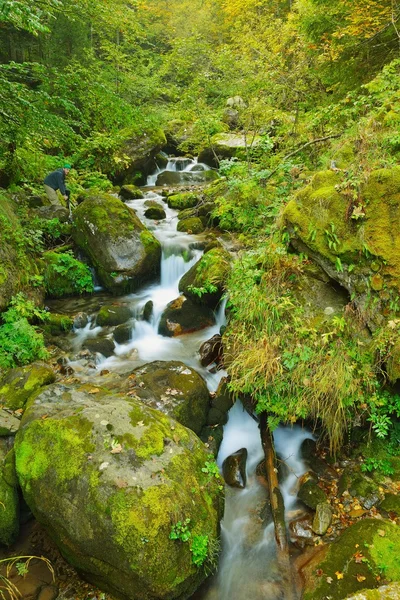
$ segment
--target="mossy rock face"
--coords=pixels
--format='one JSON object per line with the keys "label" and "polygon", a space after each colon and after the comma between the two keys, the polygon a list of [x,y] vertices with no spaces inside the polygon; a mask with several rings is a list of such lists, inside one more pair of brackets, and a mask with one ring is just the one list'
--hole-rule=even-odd
{"label": "mossy rock face", "polygon": [[64,335],[68,332],[71,331],[74,325],[74,320],[67,315],[60,314],[54,313],[50,313],[43,327],[45,333],[53,336],[57,336]]}
{"label": "mossy rock face", "polygon": [[19,500],[17,486],[17,480],[15,470],[15,466],[14,453],[6,440],[0,440],[0,497],[1,501],[0,510],[0,544],[8,546],[16,539],[19,531]]}
{"label": "mossy rock face", "polygon": [[173,337],[200,330],[213,325],[215,321],[215,317],[213,311],[207,307],[198,305],[194,303],[189,299],[184,296],[180,296],[168,304],[161,317],[158,333],[168,337]]}
{"label": "mossy rock face", "polygon": [[246,139],[244,135],[239,133],[216,133],[211,139],[211,145],[204,146],[199,153],[198,159],[200,163],[204,163],[212,167],[218,167],[216,156],[219,160],[223,159],[227,159],[235,157],[241,160],[246,159],[246,150],[250,144],[250,140],[252,140],[252,147],[256,147],[260,142],[260,136],[253,136],[252,134]]}
{"label": "mossy rock face", "polygon": [[400,600],[400,583],[396,582],[388,585],[382,586],[376,589],[372,590],[364,590],[361,592],[354,595],[348,596],[346,600]]}
{"label": "mossy rock face", "polygon": [[223,413],[227,414],[232,407],[234,403],[233,394],[229,391],[226,377],[221,379],[219,384],[214,397],[212,401],[212,406],[217,409]]}
{"label": "mossy rock face", "polygon": [[102,327],[105,326],[113,326],[120,325],[124,323],[130,319],[133,315],[132,311],[129,307],[120,305],[104,305],[100,310],[96,318],[96,324]]}
{"label": "mossy rock face", "polygon": [[113,340],[103,337],[99,337],[95,338],[89,338],[84,341],[83,347],[93,353],[99,353],[105,357],[109,357],[114,354],[115,346]]}
{"label": "mossy rock face", "polygon": [[395,494],[387,494],[382,502],[380,503],[379,508],[389,513],[393,513],[397,516],[400,516],[400,496]]}
{"label": "mossy rock face", "polygon": [[50,366],[43,363],[34,363],[24,367],[20,367],[10,370],[0,382],[0,404],[2,404],[7,408],[14,410],[20,409],[24,407],[29,397],[43,387],[54,382],[56,378],[54,373]]}
{"label": "mossy rock face", "polygon": [[182,211],[184,209],[189,209],[194,207],[198,204],[201,199],[200,195],[190,192],[184,192],[172,195],[168,197],[167,203],[170,208],[175,209]]}
{"label": "mossy rock face", "polygon": [[217,306],[224,292],[226,282],[230,269],[230,257],[227,251],[220,247],[216,247],[211,249],[203,255],[195,265],[193,265],[181,279],[179,283],[179,291],[195,302],[207,305],[213,308]]}
{"label": "mossy rock face", "polygon": [[0,437],[5,437],[12,436],[16,434],[19,428],[20,423],[19,419],[2,408],[0,408]]}
{"label": "mossy rock face", "polygon": [[347,467],[343,472],[338,483],[338,494],[341,495],[347,490],[350,494],[352,496],[358,499],[362,506],[368,510],[380,502],[381,497],[378,485],[369,477],[357,470],[351,467]]}
{"label": "mossy rock face", "polygon": [[166,213],[164,209],[161,205],[155,203],[151,205],[146,209],[144,214],[146,218],[154,220],[162,220],[166,218]]}
{"label": "mossy rock face", "polygon": [[180,220],[177,225],[177,231],[184,232],[191,234],[197,234],[202,233],[205,229],[205,225],[200,217],[193,217],[192,218]]}
{"label": "mossy rock face", "polygon": [[[294,199],[289,202],[284,211],[283,218],[291,236],[292,242],[298,250],[302,250],[319,263],[329,276],[337,280],[351,293],[356,293],[359,305],[367,302],[370,289],[376,297],[376,305],[375,313],[371,315],[371,321],[376,320],[375,316],[384,310],[386,302],[390,302],[390,293],[386,301],[382,295],[384,291],[399,287],[400,281],[400,179],[400,166],[373,171],[361,188],[358,206],[362,206],[362,216],[356,220],[349,215],[349,207],[348,196],[342,195],[339,186],[343,183],[345,175],[339,172],[327,171],[317,173],[310,184],[298,192]],[[376,271],[377,265],[381,265],[378,275]]]}
{"label": "mossy rock face", "polygon": [[27,294],[39,303],[44,300],[44,288],[41,286],[32,288],[31,276],[39,276],[39,268],[35,261],[23,249],[17,238],[23,236],[23,231],[17,216],[14,212],[15,203],[0,192],[0,311],[5,310],[13,296],[20,292]]}
{"label": "mossy rock face", "polygon": [[181,362],[177,361],[156,361],[144,365],[134,371],[135,379],[138,385],[136,392],[139,398],[146,404],[161,411],[199,434],[206,422],[209,409],[210,397],[206,383],[198,373]]}
{"label": "mossy rock face", "polygon": [[317,484],[311,477],[304,483],[300,487],[298,494],[298,499],[302,501],[305,505],[314,510],[315,510],[318,504],[327,502],[327,498],[325,493]]}
{"label": "mossy rock face", "polygon": [[398,527],[390,522],[376,519],[366,519],[358,522],[346,529],[342,535],[333,543],[327,546],[319,553],[301,570],[305,583],[302,600],[324,600],[328,598],[335,600],[341,600],[366,588],[374,588],[378,586],[377,573],[383,573],[386,580],[395,581],[400,579],[400,567],[398,559],[400,551],[400,537],[398,533]]}
{"label": "mossy rock face", "polygon": [[193,185],[209,183],[219,178],[219,176],[217,172],[213,170],[206,170],[204,171],[165,171],[159,174],[156,181],[156,186],[161,186],[166,185],[170,186],[181,185]]}
{"label": "mossy rock face", "polygon": [[87,253],[96,269],[102,283],[111,293],[121,293],[135,289],[144,282],[159,275],[160,270],[161,248],[159,241],[147,230],[137,217],[133,210],[116,198],[105,193],[88,199],[78,206],[74,214],[74,238],[77,244]]}
{"label": "mossy rock face", "polygon": [[143,199],[144,195],[140,188],[134,185],[123,185],[120,190],[119,193],[120,197],[126,200]]}
{"label": "mossy rock face", "polygon": [[68,562],[89,581],[118,597],[128,600],[133,596],[138,600],[188,599],[205,578],[204,568],[193,565],[190,544],[170,539],[171,530],[177,522],[189,519],[192,538],[197,535],[207,535],[211,543],[217,541],[221,514],[220,480],[201,471],[210,455],[196,435],[169,417],[146,406],[136,399],[99,390],[96,396],[73,386],[52,385],[37,397],[25,414],[15,444],[17,476],[27,503],[34,515],[54,540]]}
{"label": "mossy rock face", "polygon": [[156,166],[155,157],[166,143],[166,138],[164,132],[158,129],[147,130],[143,135],[138,136],[136,131],[133,131],[128,128],[120,132],[120,139],[123,140],[120,147],[115,154],[119,158],[121,167],[119,171],[107,173],[114,183],[121,184],[128,184],[145,185],[147,176],[155,170]]}

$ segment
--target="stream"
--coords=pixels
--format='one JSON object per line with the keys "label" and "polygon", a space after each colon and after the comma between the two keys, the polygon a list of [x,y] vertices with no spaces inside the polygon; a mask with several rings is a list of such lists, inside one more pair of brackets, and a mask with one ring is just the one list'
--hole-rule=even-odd
{"label": "stream", "polygon": [[[216,334],[225,323],[226,300],[222,300],[215,314],[215,323],[212,327],[176,338],[165,337],[157,333],[160,317],[167,304],[179,296],[178,284],[181,278],[201,256],[204,236],[179,233],[176,229],[178,211],[168,208],[161,194],[162,189],[153,187],[163,174],[184,174],[182,181],[187,185],[191,172],[196,176],[208,167],[197,164],[196,160],[174,158],[162,169],[148,178],[148,186],[143,189],[145,199],[128,201],[127,205],[134,209],[142,222],[160,240],[162,247],[161,272],[160,281],[144,287],[137,292],[116,299],[100,290],[90,298],[53,300],[48,303],[52,311],[73,314],[80,310],[89,315],[89,321],[84,327],[76,328],[68,337],[74,351],[68,365],[74,369],[74,376],[93,383],[104,372],[126,373],[145,363],[157,360],[179,360],[198,371],[204,377],[210,392],[214,392],[226,371],[201,367],[198,351],[201,344]],[[241,448],[247,448],[247,486],[242,490],[226,487],[225,515],[221,524],[222,549],[218,571],[192,598],[199,600],[282,600],[282,579],[286,576],[280,572],[276,559],[274,530],[267,500],[267,491],[256,477],[256,467],[264,457],[258,424],[237,401],[230,411],[217,461],[221,470],[224,459]],[[116,343],[114,353],[107,358],[98,354],[95,362],[88,364],[87,358],[80,358],[82,346],[88,338],[113,336],[112,332],[95,324],[95,315],[100,305],[108,303],[129,305],[134,315],[128,323],[130,330],[130,339],[124,344]],[[285,466],[281,483],[287,515],[296,508],[296,481],[307,469],[298,456],[303,440],[313,435],[297,426],[290,428],[280,427],[273,433],[277,454]],[[154,200],[163,205],[166,212],[166,219],[156,222],[144,216],[147,200]],[[150,321],[142,320],[143,309],[150,300],[154,304]]]}

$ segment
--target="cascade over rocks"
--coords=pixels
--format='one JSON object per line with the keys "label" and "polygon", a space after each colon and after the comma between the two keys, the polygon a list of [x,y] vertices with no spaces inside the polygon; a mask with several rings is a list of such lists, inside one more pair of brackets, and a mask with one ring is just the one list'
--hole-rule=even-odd
{"label": "cascade over rocks", "polygon": [[175,419],[181,424],[199,434],[206,422],[210,402],[210,398],[207,386],[202,377],[194,370],[188,367],[184,363],[177,361],[154,361],[134,370],[131,375],[135,377],[135,391],[140,400],[147,405],[157,409]]}
{"label": "cascade over rocks", "polygon": [[159,241],[145,227],[140,221],[133,210],[112,195],[100,194],[89,198],[79,205],[74,214],[74,239],[80,248],[87,253],[95,267],[102,284],[111,292],[116,294],[135,289],[144,282],[160,274],[161,247]]}
{"label": "cascade over rocks", "polygon": [[35,516],[55,541],[64,557],[85,579],[125,600],[174,599],[187,600],[206,577],[204,569],[193,564],[189,543],[170,539],[171,528],[180,520],[190,519],[191,537],[207,535],[211,545],[217,541],[221,511],[219,479],[201,471],[210,455],[196,435],[169,417],[131,397],[98,389],[96,394],[70,386],[54,384],[36,396],[25,413],[16,440],[15,449],[17,474],[25,500]]}
{"label": "cascade over rocks", "polygon": [[195,303],[190,299],[183,295],[169,303],[162,314],[159,326],[159,334],[169,337],[173,337],[201,330],[214,324],[215,318],[213,311],[206,306],[201,306]]}

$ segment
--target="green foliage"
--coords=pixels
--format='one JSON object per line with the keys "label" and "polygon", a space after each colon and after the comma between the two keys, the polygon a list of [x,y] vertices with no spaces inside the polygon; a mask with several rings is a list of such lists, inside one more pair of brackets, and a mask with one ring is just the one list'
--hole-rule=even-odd
{"label": "green foliage", "polygon": [[191,537],[191,533],[189,527],[191,520],[192,519],[188,518],[183,521],[179,521],[171,527],[171,531],[169,537],[171,539],[175,540],[179,540],[183,542],[188,542]]}
{"label": "green foliage", "polygon": [[48,355],[44,344],[43,335],[37,331],[37,327],[30,324],[29,320],[40,321],[46,321],[47,315],[45,312],[37,308],[32,301],[26,299],[22,294],[19,294],[12,299],[9,309],[1,315],[3,323],[0,327],[0,368],[5,369],[25,365],[37,359],[45,359]]}
{"label": "green foliage", "polygon": [[92,276],[88,266],[75,259],[71,250],[63,253],[51,253],[44,274],[44,281],[46,290],[49,295],[57,297],[73,294],[93,293],[94,287]]}
{"label": "green foliage", "polygon": [[208,554],[208,550],[209,540],[208,535],[196,535],[192,537],[191,546],[190,550],[192,554],[192,562],[197,566],[201,566],[207,560]]}
{"label": "green foliage", "polygon": [[390,476],[394,474],[394,470],[389,460],[386,459],[366,458],[361,466],[361,470],[364,472],[370,472],[377,471],[383,475]]}
{"label": "green foliage", "polygon": [[215,567],[215,552],[210,552],[209,543],[209,535],[201,535],[197,534],[193,535],[190,529],[191,522],[191,518],[187,518],[183,521],[179,521],[171,527],[169,538],[173,540],[178,540],[184,543],[187,542],[190,544],[190,550],[192,554],[192,563],[198,567],[202,566],[207,560],[211,560]]}

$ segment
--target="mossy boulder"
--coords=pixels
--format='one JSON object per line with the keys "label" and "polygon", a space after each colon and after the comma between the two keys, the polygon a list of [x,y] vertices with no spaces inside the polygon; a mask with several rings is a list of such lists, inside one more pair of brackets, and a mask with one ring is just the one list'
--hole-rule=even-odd
{"label": "mossy boulder", "polygon": [[6,437],[15,435],[19,428],[20,420],[9,412],[10,411],[0,408],[0,437]]}
{"label": "mossy boulder", "polygon": [[398,534],[398,527],[389,521],[374,519],[364,519],[347,528],[335,542],[324,547],[322,551],[312,558],[302,570],[305,585],[302,600],[324,600],[328,598],[339,600],[366,588],[374,588],[380,585],[376,575],[380,573],[389,581],[398,581],[400,577],[400,567],[398,559],[400,548],[400,538]]}
{"label": "mossy boulder", "polygon": [[140,188],[134,185],[123,185],[120,189],[119,193],[120,197],[126,200],[143,199],[144,195]]}
{"label": "mossy boulder", "polygon": [[233,158],[234,157],[243,160],[246,158],[246,153],[250,145],[253,148],[257,146],[261,140],[260,136],[251,134],[246,137],[240,133],[216,133],[211,139],[210,143],[201,148],[198,158],[200,163],[204,163],[212,167],[219,167],[217,160]]}
{"label": "mossy boulder", "polygon": [[96,395],[70,386],[52,385],[37,397],[25,414],[15,444],[17,476],[25,499],[36,518],[49,533],[68,562],[86,579],[123,600],[136,599],[184,600],[190,597],[206,576],[204,568],[193,563],[190,543],[169,538],[176,522],[188,520],[192,541],[198,536],[207,536],[209,547],[217,541],[221,513],[220,480],[202,471],[210,455],[196,435],[169,417],[131,397],[99,391]]}
{"label": "mossy boulder", "polygon": [[119,325],[114,329],[113,334],[114,339],[118,344],[122,344],[126,343],[131,340],[132,336],[132,329],[133,328],[128,325]]}
{"label": "mossy boulder", "polygon": [[392,513],[397,516],[400,516],[400,496],[396,494],[386,494],[384,500],[380,504],[378,509],[383,510],[388,513]]}
{"label": "mossy boulder", "polygon": [[364,590],[354,595],[348,596],[346,600],[400,600],[400,583],[396,582],[391,584],[385,585],[373,590]]}
{"label": "mossy boulder", "polygon": [[79,247],[87,253],[96,269],[102,284],[113,293],[121,293],[138,288],[142,283],[159,275],[160,270],[161,248],[160,243],[144,226],[140,221],[133,210],[116,198],[107,194],[103,194],[89,198],[79,205],[74,214],[74,238]]}
{"label": "mossy boulder", "polygon": [[41,388],[54,382],[56,378],[53,370],[49,365],[42,363],[34,363],[24,367],[20,367],[12,369],[0,380],[0,403],[9,409],[16,410],[24,408],[27,401],[30,396]]}
{"label": "mossy boulder", "polygon": [[369,477],[354,467],[347,467],[343,472],[338,483],[338,494],[342,495],[344,491],[348,491],[352,497],[357,498],[364,508],[368,510],[379,503],[381,499],[381,494],[379,490],[379,486]]}
{"label": "mossy boulder", "polygon": [[201,306],[182,295],[168,304],[166,308],[162,314],[158,330],[159,334],[169,337],[173,337],[192,332],[201,330],[214,324],[215,318],[213,311],[206,306]]}
{"label": "mossy boulder", "polygon": [[115,172],[115,163],[110,162],[110,171],[104,170],[113,182],[119,184],[126,184],[145,185],[147,176],[155,170],[156,166],[156,162],[155,157],[166,144],[166,138],[164,132],[160,129],[154,129],[148,130],[141,135],[137,135],[137,131],[128,128],[121,131],[119,135],[121,142],[120,146],[116,151],[115,155],[119,162],[120,168]]}
{"label": "mossy boulder", "polygon": [[181,279],[179,283],[179,291],[195,302],[207,305],[211,307],[215,308],[221,299],[224,292],[226,282],[230,268],[230,256],[227,251],[220,247],[215,247],[204,254],[195,265],[193,265]]}
{"label": "mossy boulder", "polygon": [[97,325],[102,327],[107,326],[115,326],[120,325],[124,323],[130,319],[133,315],[132,310],[128,306],[120,305],[104,305],[102,307],[97,315],[96,320]]}
{"label": "mossy boulder", "polygon": [[192,192],[181,192],[183,193],[174,194],[168,197],[167,203],[170,208],[182,211],[183,209],[187,209],[195,207],[199,203],[201,199],[199,195]]}
{"label": "mossy boulder", "polygon": [[98,353],[102,355],[107,358],[114,354],[115,347],[115,343],[111,339],[104,337],[98,337],[94,338],[87,338],[83,344],[83,348],[87,349],[92,353]]}
{"label": "mossy boulder", "polygon": [[24,236],[24,232],[17,216],[14,211],[15,204],[12,200],[2,193],[0,193],[0,312],[6,309],[12,297],[18,293],[22,292],[40,302],[44,299],[44,289],[41,285],[32,289],[32,277],[40,275],[39,267],[32,257],[25,250],[21,244],[21,240]]}
{"label": "mossy boulder", "polygon": [[202,377],[194,370],[179,361],[156,361],[144,365],[133,371],[137,385],[136,392],[139,398],[146,404],[161,411],[195,432],[199,435],[206,422],[210,402],[210,398],[207,386]]}
{"label": "mossy boulder", "polygon": [[[299,251],[303,251],[321,265],[329,276],[336,280],[355,296],[357,303],[362,307],[368,303],[375,308],[369,311],[369,321],[373,324],[379,324],[381,315],[390,304],[392,294],[397,295],[397,290],[400,284],[400,221],[398,217],[400,210],[400,165],[390,168],[377,170],[370,173],[365,183],[361,184],[359,199],[354,203],[349,205],[349,197],[346,193],[346,176],[343,172],[325,171],[316,174],[309,185],[300,190],[284,209],[283,222],[289,231],[292,243]],[[371,293],[377,299],[373,302],[369,301]]]}
{"label": "mossy boulder", "polygon": [[316,509],[318,504],[327,503],[327,497],[325,493],[318,485],[316,481],[312,478],[310,478],[301,485],[299,489],[298,495],[298,499],[302,501],[305,505],[314,510]]}
{"label": "mossy boulder", "polygon": [[0,440],[0,498],[1,502],[0,507],[0,544],[8,546],[16,539],[19,531],[19,499],[17,485],[17,480],[15,470],[15,463],[13,450],[9,448],[9,443],[5,440]]}
{"label": "mossy boulder", "polygon": [[156,181],[156,185],[159,186],[189,185],[204,184],[214,181],[220,177],[217,172],[213,170],[205,170],[203,171],[165,171],[159,174]]}
{"label": "mossy boulder", "polygon": [[177,231],[183,232],[191,234],[198,234],[202,233],[205,229],[205,224],[201,218],[197,217],[191,217],[191,218],[180,220],[177,225]]}
{"label": "mossy boulder", "polygon": [[70,331],[71,331],[74,325],[74,320],[70,316],[61,314],[53,313],[49,313],[46,321],[43,326],[43,330],[47,335],[57,336],[64,335]]}
{"label": "mossy boulder", "polygon": [[144,214],[146,218],[154,220],[162,220],[166,218],[166,213],[164,209],[161,205],[154,201],[149,201],[145,203],[147,207]]}

